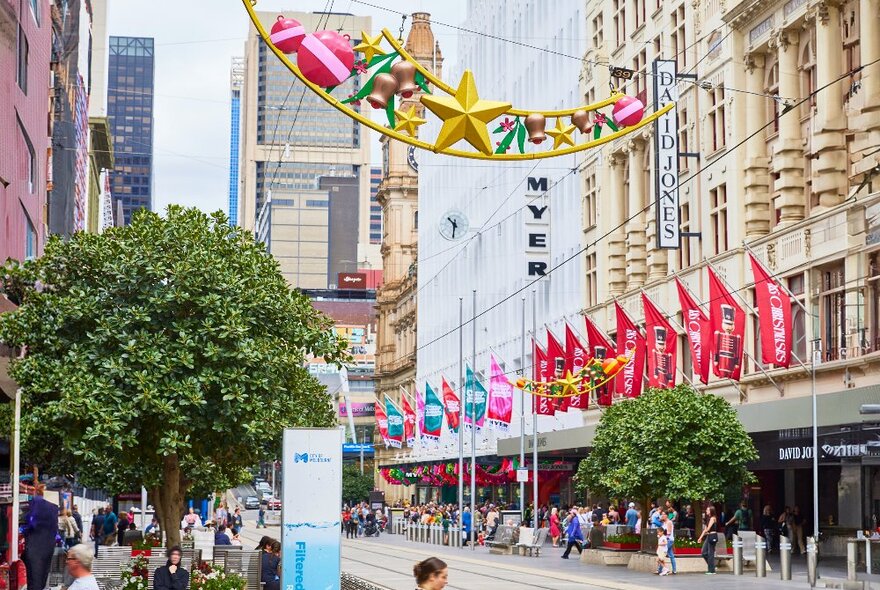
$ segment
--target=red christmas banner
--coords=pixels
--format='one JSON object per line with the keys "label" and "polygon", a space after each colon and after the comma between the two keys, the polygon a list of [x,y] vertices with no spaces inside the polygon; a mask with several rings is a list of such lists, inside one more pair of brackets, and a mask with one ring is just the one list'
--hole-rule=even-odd
{"label": "red christmas banner", "polygon": [[671,388],[675,386],[677,361],[677,333],[664,316],[643,292],[642,297],[646,323],[647,356],[648,374],[648,386],[658,388]]}
{"label": "red christmas banner", "polygon": [[759,316],[762,356],[762,362],[766,364],[772,364],[778,367],[789,367],[791,359],[792,341],[792,303],[789,296],[754,257],[750,254],[750,259],[755,285],[755,291]]}
{"label": "red christmas banner", "polygon": [[[533,380],[540,382],[546,382],[552,374],[549,369],[549,362],[546,353],[537,342],[533,340],[534,354]],[[543,395],[533,395],[533,409],[537,414],[544,415],[554,415],[554,409],[550,398]]]}
{"label": "red christmas banner", "polygon": [[676,278],[677,290],[684,320],[684,325],[688,339],[691,355],[694,375],[704,384],[708,384],[709,372],[709,343],[710,327],[709,320],[694,300],[684,285]]}
{"label": "red christmas banner", "polygon": [[407,446],[411,447],[415,446],[415,434],[416,414],[413,410],[407,398],[406,394],[402,392],[402,406],[404,418],[404,435]]}
{"label": "red christmas banner", "polygon": [[387,449],[389,442],[387,426],[387,416],[384,409],[380,403],[376,402],[375,405],[375,415],[380,435]]}
{"label": "red christmas banner", "polygon": [[[560,343],[548,328],[547,333],[548,344],[547,347],[547,354],[549,366],[548,370],[547,381],[551,381],[555,378],[565,377],[565,370],[566,364],[565,351]],[[554,408],[555,412],[566,412],[569,406],[569,398],[565,397],[550,400]]]}
{"label": "red christmas banner", "polygon": [[441,386],[447,421],[448,426],[452,433],[457,433],[459,428],[460,412],[460,400],[447,382],[444,376]]}
{"label": "red christmas banner", "polygon": [[641,394],[644,374],[646,345],[646,341],[640,330],[616,301],[615,304],[617,331],[617,354],[633,358],[619,373],[616,379],[616,391],[626,397],[637,397]]}
{"label": "red christmas banner", "polygon": [[[587,336],[587,340],[589,351],[593,358],[600,360],[615,356],[615,349],[609,340],[595,324],[591,321],[589,317],[585,315],[585,321]],[[612,403],[614,385],[610,383],[601,386],[596,389],[596,395],[597,403],[601,406],[610,406]]]}
{"label": "red christmas banner", "polygon": [[[566,323],[565,339],[566,341],[566,363],[565,368],[566,372],[570,371],[573,374],[580,372],[589,360],[589,355],[586,349],[582,344],[571,327]],[[569,408],[584,410],[588,409],[589,397],[589,393],[586,392],[569,398]]]}
{"label": "red christmas banner", "polygon": [[726,289],[721,281],[712,270],[708,268],[710,302],[711,350],[711,361],[714,374],[719,377],[739,380],[741,375],[745,327],[745,314],[736,303],[731,293]]}

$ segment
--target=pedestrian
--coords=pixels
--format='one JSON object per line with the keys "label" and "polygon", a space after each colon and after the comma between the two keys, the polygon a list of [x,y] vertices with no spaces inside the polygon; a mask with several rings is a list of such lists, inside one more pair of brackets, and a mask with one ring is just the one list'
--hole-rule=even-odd
{"label": "pedestrian", "polygon": [[611,504],[607,513],[608,519],[611,524],[618,524],[619,520],[619,514],[615,506]]}
{"label": "pedestrian", "polygon": [[120,547],[124,545],[124,537],[125,533],[129,528],[130,520],[127,512],[124,511],[120,513],[117,523],[117,543]]}
{"label": "pedestrian", "polygon": [[676,574],[677,568],[674,550],[674,522],[665,511],[661,511],[661,519],[662,527],[665,533],[666,538],[668,542],[667,549],[667,555],[672,574]]}
{"label": "pedestrian", "polygon": [[100,590],[97,582],[91,571],[93,559],[92,552],[89,546],[82,544],[77,544],[69,549],[66,556],[66,565],[69,573],[74,579],[73,583],[68,586],[68,590]]}
{"label": "pedestrian", "polygon": [[673,524],[677,524],[679,519],[678,513],[675,509],[671,500],[667,499],[665,503],[665,509],[664,511],[673,523]]}
{"label": "pedestrian", "polygon": [[796,554],[801,554],[805,552],[804,537],[803,533],[805,521],[804,516],[801,514],[799,506],[795,505],[792,510],[790,518],[790,526],[789,526],[791,538],[792,552]]}
{"label": "pedestrian", "polygon": [[567,528],[566,527],[567,546],[565,551],[561,557],[564,559],[569,559],[569,555],[572,547],[576,547],[580,555],[583,550],[582,543],[583,545],[584,540],[579,519],[576,511],[572,509],[570,516]]}
{"label": "pedestrian", "polygon": [[558,515],[558,509],[554,506],[551,511],[549,520],[550,524],[549,531],[552,541],[553,547],[559,547],[558,542],[561,535],[560,526],[560,521]]}
{"label": "pedestrian", "polygon": [[105,509],[105,515],[103,523],[103,545],[112,546],[116,539],[116,531],[118,519],[111,506],[107,505]]}
{"label": "pedestrian", "polygon": [[156,534],[159,532],[159,525],[157,517],[153,516],[151,520],[151,523],[147,525],[144,531],[145,535]]}
{"label": "pedestrian", "polygon": [[256,528],[267,528],[265,521],[265,516],[266,512],[265,508],[265,504],[261,502],[259,507],[258,514],[258,518]]}
{"label": "pedestrian", "polygon": [[103,528],[105,516],[103,510],[99,509],[94,509],[92,519],[90,530],[90,535],[95,545],[94,554],[97,558],[99,547],[104,537],[103,532]]}
{"label": "pedestrian", "polygon": [[725,524],[725,533],[728,538],[729,539],[740,531],[746,531],[751,530],[751,511],[747,508],[747,503],[744,499],[740,504],[740,506],[735,512],[733,516]]}
{"label": "pedestrian", "polygon": [[441,590],[447,586],[448,580],[448,571],[447,564],[441,560],[435,557],[430,557],[414,565],[413,571],[418,590]]}
{"label": "pedestrian", "polygon": [[708,575],[715,575],[715,554],[717,542],[717,523],[716,512],[714,506],[708,506],[705,511],[704,526],[703,530],[698,539],[698,543],[703,542],[701,554],[707,564],[708,571],[705,573]]}
{"label": "pedestrian", "polygon": [[243,527],[243,520],[240,507],[236,507],[232,520],[231,524],[232,528],[240,531]]}
{"label": "pedestrian", "polygon": [[226,533],[226,526],[221,523],[218,527],[214,536],[214,546],[227,545],[231,545],[230,537]]}
{"label": "pedestrian", "polygon": [[264,590],[280,590],[280,582],[278,574],[278,569],[280,560],[273,550],[273,545],[278,542],[273,539],[268,539],[263,545],[261,559],[261,581]]}
{"label": "pedestrian", "polygon": [[472,517],[469,506],[465,506],[462,513],[461,522],[461,526],[463,546],[468,545],[471,534],[472,521]]}
{"label": "pedestrian", "polygon": [[55,548],[55,541],[58,530],[58,508],[40,496],[35,496],[29,501],[30,505],[25,524],[21,528],[25,541],[25,550],[22,556],[22,560],[25,564],[27,580],[27,588],[40,589],[46,588],[51,563]]}
{"label": "pedestrian", "polygon": [[635,503],[631,502],[628,505],[628,509],[625,514],[626,525],[634,532],[635,531],[638,519],[638,512]]}
{"label": "pedestrian", "polygon": [[72,516],[77,526],[77,532],[76,543],[78,544],[82,542],[83,525],[82,518],[77,505],[73,505]]}
{"label": "pedestrian", "polygon": [[174,546],[168,549],[166,566],[158,567],[154,574],[154,590],[187,590],[189,583],[189,572],[181,567],[182,551],[179,546]]}
{"label": "pedestrian", "polygon": [[216,526],[224,525],[228,525],[228,512],[226,506],[224,502],[220,502],[215,512],[215,522]]}
{"label": "pedestrian", "polygon": [[771,507],[769,504],[764,506],[761,517],[761,528],[763,532],[766,544],[767,554],[770,554],[774,543],[776,527],[776,520],[772,514]]}
{"label": "pedestrian", "polygon": [[657,548],[656,552],[657,558],[657,573],[662,576],[669,575],[669,571],[666,566],[666,562],[668,547],[668,540],[664,527],[659,527],[656,529],[658,538],[657,543]]}
{"label": "pedestrian", "polygon": [[191,506],[188,511],[183,520],[186,528],[195,528],[196,525],[200,525],[201,523],[199,516],[195,512],[193,507]]}
{"label": "pedestrian", "polygon": [[77,544],[77,538],[79,535],[80,531],[76,524],[76,521],[73,519],[71,511],[62,509],[59,510],[58,525],[59,533],[64,541],[64,545],[65,549],[69,549],[73,546]]}

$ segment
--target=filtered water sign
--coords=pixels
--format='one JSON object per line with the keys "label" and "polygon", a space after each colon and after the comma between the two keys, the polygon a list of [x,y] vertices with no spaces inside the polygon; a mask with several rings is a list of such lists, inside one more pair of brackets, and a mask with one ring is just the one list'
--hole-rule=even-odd
{"label": "filtered water sign", "polygon": [[281,587],[285,590],[340,590],[340,513],[342,478],[342,449],[344,441],[344,430],[340,428],[326,429],[286,429],[283,436],[282,537],[282,572]]}

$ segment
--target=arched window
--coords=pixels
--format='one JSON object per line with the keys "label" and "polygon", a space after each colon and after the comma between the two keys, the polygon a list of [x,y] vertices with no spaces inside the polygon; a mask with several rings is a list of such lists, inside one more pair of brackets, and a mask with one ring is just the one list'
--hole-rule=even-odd
{"label": "arched window", "polygon": [[[778,61],[774,58],[772,62],[767,65],[766,69],[764,90],[767,95],[777,95],[779,90],[779,68]],[[779,128],[779,122],[780,106],[779,101],[773,100],[766,101],[767,108],[767,118],[772,119],[773,124],[767,128],[768,137],[777,135]]]}
{"label": "arched window", "polygon": [[799,58],[800,88],[802,97],[811,96],[810,100],[804,102],[801,106],[801,118],[805,118],[811,116],[816,104],[816,99],[812,94],[817,88],[817,77],[815,47],[814,32],[812,31],[806,35],[801,35],[801,45],[799,49]]}

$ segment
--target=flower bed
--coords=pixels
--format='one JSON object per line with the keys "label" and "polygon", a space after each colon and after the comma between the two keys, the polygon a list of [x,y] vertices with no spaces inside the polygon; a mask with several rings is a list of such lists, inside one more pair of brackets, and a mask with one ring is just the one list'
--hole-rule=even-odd
{"label": "flower bed", "polygon": [[142,555],[132,557],[134,558],[122,567],[121,575],[122,585],[121,590],[149,590],[148,573],[148,561],[146,557]]}
{"label": "flower bed", "polygon": [[208,562],[202,562],[198,570],[193,573],[191,586],[192,590],[245,590],[246,584],[246,579],[235,573],[226,573],[221,566],[214,565]]}
{"label": "flower bed", "polygon": [[641,541],[638,535],[631,534],[624,534],[620,535],[612,535],[607,537],[603,543],[603,548],[612,549],[622,551],[638,551],[641,547]]}

